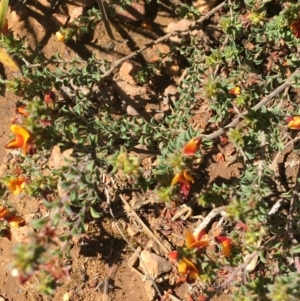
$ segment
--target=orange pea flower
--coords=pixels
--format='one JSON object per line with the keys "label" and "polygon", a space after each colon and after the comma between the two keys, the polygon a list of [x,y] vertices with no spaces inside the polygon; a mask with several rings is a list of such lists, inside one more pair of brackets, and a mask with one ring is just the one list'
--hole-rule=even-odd
{"label": "orange pea flower", "polygon": [[229,93],[236,96],[241,94],[241,88],[237,86],[229,90]]}
{"label": "orange pea flower", "polygon": [[11,225],[9,226],[16,227],[21,227],[25,225],[25,221],[22,217],[18,216],[8,216],[8,217],[4,219]]}
{"label": "orange pea flower", "polygon": [[65,35],[63,34],[59,31],[58,30],[55,34],[58,41],[60,42],[64,42],[65,40]]}
{"label": "orange pea flower", "polygon": [[175,175],[171,183],[171,185],[174,185],[178,183],[180,184],[180,187],[181,191],[185,197],[187,197],[189,193],[191,187],[191,183],[195,182],[194,181],[193,177],[190,174],[188,170],[184,170],[179,173]]}
{"label": "orange pea flower", "polygon": [[300,38],[300,20],[295,20],[297,21],[293,21],[290,26],[291,29],[296,38]]}
{"label": "orange pea flower", "polygon": [[27,110],[26,112],[26,107],[27,106],[23,105],[21,106],[20,106],[16,108],[16,112],[20,114],[25,117],[28,117],[29,116],[29,112]]}
{"label": "orange pea flower", "polygon": [[202,139],[201,137],[197,137],[192,139],[187,143],[184,146],[182,152],[183,155],[190,156],[194,155],[198,150],[200,146]]}
{"label": "orange pea flower", "polygon": [[12,124],[10,127],[11,132],[14,134],[15,134],[15,139],[7,143],[5,147],[9,149],[17,148],[21,148],[23,149],[23,153],[26,154],[29,147],[29,141],[31,137],[31,134],[25,129],[18,125]]}
{"label": "orange pea flower", "polygon": [[14,195],[18,195],[23,191],[25,187],[26,179],[24,178],[13,178],[15,179],[10,179],[8,182],[8,187],[9,189]]}
{"label": "orange pea flower", "polygon": [[293,130],[300,130],[300,116],[298,115],[296,116],[291,116],[286,118],[286,122],[288,123],[287,127]]}
{"label": "orange pea flower", "polygon": [[189,260],[185,258],[182,258],[178,263],[178,272],[181,274],[186,276],[186,282],[188,283],[192,283],[196,281],[196,280],[199,276],[199,272],[197,268],[194,263]]}
{"label": "orange pea flower", "polygon": [[193,233],[188,230],[186,233],[185,238],[185,242],[186,246],[188,249],[195,248],[201,248],[206,247],[209,245],[208,236],[204,230],[198,233]]}
{"label": "orange pea flower", "polygon": [[0,219],[4,219],[6,221],[11,225],[9,226],[16,227],[20,227],[25,225],[25,221],[22,217],[15,215],[10,214],[9,210],[8,208],[4,206],[0,206]]}
{"label": "orange pea flower", "polygon": [[216,241],[222,245],[222,251],[225,257],[229,257],[231,255],[232,241],[230,238],[223,236],[220,235],[220,236],[215,237]]}

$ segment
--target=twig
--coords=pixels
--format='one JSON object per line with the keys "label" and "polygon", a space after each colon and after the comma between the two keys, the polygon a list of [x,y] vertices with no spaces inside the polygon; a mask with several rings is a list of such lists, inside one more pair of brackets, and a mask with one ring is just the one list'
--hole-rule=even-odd
{"label": "twig", "polygon": [[120,42],[116,40],[111,29],[109,20],[108,19],[104,5],[103,0],[97,0],[98,5],[101,12],[102,19],[107,33],[112,42],[113,41]]}
{"label": "twig", "polygon": [[286,228],[287,234],[288,234],[292,244],[298,243],[297,242],[297,240],[295,240],[293,232],[293,229],[294,215],[296,211],[297,206],[299,202],[299,194],[298,196],[299,190],[299,184],[300,170],[300,166],[298,165],[296,178],[296,182],[293,188],[292,189],[292,196],[290,206],[289,213],[287,217],[287,221]]}
{"label": "twig", "polygon": [[167,296],[173,301],[183,301],[179,299],[175,296],[169,293],[167,293]]}
{"label": "twig", "polygon": [[201,223],[194,231],[194,233],[196,232],[198,233],[205,229],[208,225],[213,219],[224,211],[225,213],[226,206],[222,206],[214,209],[209,213]]}
{"label": "twig", "polygon": [[[138,222],[142,227],[145,234],[146,234],[152,239],[156,242],[163,251],[166,257],[169,253],[172,249],[170,245],[168,245],[168,248],[163,244],[162,243],[152,232],[145,224],[137,214],[135,211],[121,194],[119,195],[126,208],[128,208],[130,212],[130,213]],[[165,243],[166,245],[166,242]]]}
{"label": "twig", "polygon": [[284,199],[281,198],[277,200],[269,211],[267,215],[269,215],[269,216],[274,214],[278,211],[282,204],[284,200]]}
{"label": "twig", "polygon": [[266,145],[265,134],[263,130],[261,133],[261,157],[258,163],[258,170],[259,178],[259,182],[261,182],[261,180],[263,173],[263,166],[265,154],[265,149]]}
{"label": "twig", "polygon": [[177,220],[180,217],[185,214],[185,216],[181,219],[185,220],[192,215],[193,209],[192,211],[192,207],[196,204],[196,198],[194,198],[186,204],[183,204],[178,212],[173,216],[171,220],[172,222]]}
{"label": "twig", "polygon": [[220,284],[212,294],[212,295],[206,298],[205,301],[209,301],[217,294],[221,293],[221,291],[227,287],[235,278],[239,272],[245,269],[251,261],[252,259],[259,255],[260,252],[266,248],[267,244],[276,238],[276,236],[274,236],[267,241],[260,247],[255,251],[250,254],[244,262],[244,263],[239,266],[232,271],[227,280]]}
{"label": "twig", "polygon": [[[159,297],[162,298],[162,295],[157,285],[154,280],[150,275],[144,263],[136,249],[130,242],[126,237],[121,229],[117,220],[116,219],[111,207],[110,199],[109,194],[107,190],[107,188],[105,188],[106,199],[109,206],[109,210],[111,215],[115,221],[115,224],[117,229],[123,238],[126,242],[131,248],[139,259],[142,266],[148,279],[150,279],[151,282]],[[103,175],[103,180],[105,177],[105,175]]]}
{"label": "twig", "polygon": [[101,82],[112,74],[114,70],[120,66],[126,61],[134,57],[155,45],[162,42],[167,40],[174,35],[179,33],[182,32],[187,31],[202,23],[225,5],[226,1],[225,1],[210,11],[205,15],[203,16],[198,20],[192,23],[189,27],[190,28],[185,28],[181,30],[175,30],[161,37],[156,40],[149,43],[139,49],[124,57],[115,62],[110,69],[103,74],[100,80],[100,82]]}
{"label": "twig", "polygon": [[293,81],[293,77],[297,75],[300,75],[300,70],[298,69],[293,73],[292,73],[288,79],[281,85],[268,95],[263,98],[260,102],[251,108],[251,109],[244,112],[234,119],[234,120],[224,127],[211,134],[207,135],[202,135],[199,137],[204,137],[210,140],[214,139],[225,133],[227,130],[235,126],[239,123],[242,118],[250,112],[248,111],[255,111],[261,108],[265,105],[276,96],[283,91],[289,86],[291,85]]}
{"label": "twig", "polygon": [[109,290],[109,279],[107,276],[104,281],[103,290],[103,292],[102,301],[106,301],[110,300],[110,298],[108,294]]}

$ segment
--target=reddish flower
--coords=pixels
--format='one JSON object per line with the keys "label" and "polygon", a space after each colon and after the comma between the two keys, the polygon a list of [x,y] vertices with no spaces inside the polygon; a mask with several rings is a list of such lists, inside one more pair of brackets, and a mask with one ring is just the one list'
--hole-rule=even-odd
{"label": "reddish flower", "polygon": [[170,261],[171,260],[178,260],[179,256],[179,252],[177,251],[171,251],[169,254]]}
{"label": "reddish flower", "polygon": [[44,99],[45,102],[47,106],[51,108],[52,110],[54,107],[56,97],[55,93],[52,91],[48,92],[50,93],[45,94]]}
{"label": "reddish flower", "polygon": [[10,129],[13,134],[15,134],[15,139],[7,143],[5,147],[9,149],[17,148],[21,148],[23,149],[23,153],[26,154],[29,148],[29,141],[31,137],[31,134],[26,130],[20,126],[18,125],[12,124],[10,127]]}
{"label": "reddish flower", "polygon": [[237,222],[236,227],[238,229],[243,231],[247,231],[248,230],[248,226],[244,223],[240,222]]}
{"label": "reddish flower", "polygon": [[298,115],[296,116],[291,116],[286,118],[286,122],[288,123],[287,127],[293,130],[300,130],[300,116]]}
{"label": "reddish flower", "polygon": [[241,88],[237,86],[229,90],[229,93],[236,96],[241,94]]}
{"label": "reddish flower", "polygon": [[216,241],[222,245],[222,251],[225,257],[229,257],[231,255],[232,241],[230,238],[223,236],[220,235],[220,236],[215,237]]}
{"label": "reddish flower", "polygon": [[222,153],[219,152],[216,156],[215,158],[216,162],[225,162],[225,159]]}
{"label": "reddish flower", "polygon": [[181,191],[185,197],[187,197],[190,191],[191,185],[194,181],[193,177],[190,174],[188,170],[184,170],[179,173],[175,175],[171,183],[171,185],[174,185],[178,183],[180,184],[180,187]]}
{"label": "reddish flower", "polygon": [[296,38],[300,38],[300,19],[298,20],[296,20],[291,23],[290,27],[292,31]]}
{"label": "reddish flower", "polygon": [[201,137],[191,139],[188,143],[187,142],[184,146],[182,151],[183,155],[190,156],[194,155],[198,150],[200,146],[202,139]]}
{"label": "reddish flower", "polygon": [[222,135],[218,138],[220,138],[220,144],[223,146],[227,144],[228,144],[228,140],[229,140],[227,136],[226,135]]}

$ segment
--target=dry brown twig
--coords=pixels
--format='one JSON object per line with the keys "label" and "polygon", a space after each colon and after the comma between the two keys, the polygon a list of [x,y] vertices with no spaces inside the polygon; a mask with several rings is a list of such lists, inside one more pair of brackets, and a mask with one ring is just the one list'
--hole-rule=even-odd
{"label": "dry brown twig", "polygon": [[163,241],[163,242],[155,236],[153,232],[149,229],[137,214],[135,211],[126,200],[122,195],[119,195],[125,207],[125,209],[131,216],[135,218],[137,222],[141,225],[145,234],[146,234],[161,248],[164,253],[165,256],[168,256],[169,253],[172,249],[171,245],[166,241]]}
{"label": "dry brown twig", "polygon": [[183,32],[190,30],[202,23],[216,12],[222,8],[226,3],[226,1],[224,1],[206,14],[200,18],[196,21],[192,23],[189,27],[182,30],[175,30],[161,37],[154,41],[149,43],[137,50],[113,63],[113,64],[110,69],[103,74],[100,81],[101,82],[108,77],[114,72],[114,70],[121,66],[124,62],[134,57],[155,45],[165,41],[167,40],[174,35]]}
{"label": "dry brown twig", "polygon": [[[136,249],[130,242],[126,237],[119,225],[119,223],[116,218],[112,210],[111,206],[110,197],[107,188],[105,188],[106,201],[107,201],[109,208],[110,213],[112,217],[115,221],[115,225],[117,229],[121,235],[128,245],[134,252],[139,259],[142,266],[145,272],[147,277],[151,282],[159,297],[162,297],[162,295],[158,287],[155,282],[155,281],[150,275],[144,263]],[[104,297],[102,298],[106,298],[107,296],[108,295],[104,293]],[[120,194],[121,200],[122,198],[126,201],[124,202],[127,202]],[[105,174],[103,177],[104,180],[105,176]]]}
{"label": "dry brown twig", "polygon": [[248,114],[250,110],[255,111],[260,109],[276,96],[279,94],[292,84],[293,80],[294,77],[298,75],[299,77],[300,73],[300,69],[298,69],[294,72],[293,72],[285,82],[268,95],[264,97],[261,101],[251,108],[251,109],[244,112],[238,116],[231,122],[227,125],[225,127],[221,128],[213,133],[208,135],[201,135],[201,137],[204,137],[210,140],[216,139],[216,138],[225,133],[229,129],[234,127],[240,122],[242,118]]}
{"label": "dry brown twig", "polygon": [[225,215],[226,213],[226,206],[221,206],[223,207],[214,208],[205,218],[201,223],[194,231],[194,233],[196,232],[198,233],[205,229],[215,217],[221,214],[222,214],[223,211]]}

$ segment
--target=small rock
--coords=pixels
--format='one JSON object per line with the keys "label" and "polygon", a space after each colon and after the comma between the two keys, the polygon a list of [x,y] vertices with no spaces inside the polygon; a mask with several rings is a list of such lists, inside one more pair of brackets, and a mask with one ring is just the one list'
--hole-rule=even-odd
{"label": "small rock", "polygon": [[203,13],[208,11],[210,9],[217,5],[218,2],[215,0],[194,0],[193,3],[194,8],[198,10],[199,12],[203,14]]}
{"label": "small rock", "polygon": [[63,166],[69,165],[68,164],[67,160],[71,160],[75,159],[71,156],[73,152],[73,149],[71,149],[65,150],[62,154],[59,146],[54,146],[51,153],[50,157],[48,161],[48,166],[51,168],[57,169]]}
{"label": "small rock", "polygon": [[169,45],[161,43],[160,43],[156,45],[157,50],[161,53],[164,54],[168,54],[171,50]]}
{"label": "small rock", "polygon": [[171,61],[167,58],[163,60],[164,66],[164,70],[166,74],[173,76],[175,76],[179,74],[180,69],[179,65],[172,61]]}
{"label": "small rock", "polygon": [[130,84],[129,84],[124,81],[119,81],[117,82],[113,82],[112,85],[113,90],[118,94],[120,99],[125,106],[126,108],[127,114],[134,116],[138,114],[137,112],[143,109],[148,100],[150,100],[149,94],[147,93],[147,89],[144,87],[140,87]]}
{"label": "small rock", "polygon": [[13,20],[19,22],[23,20],[24,20],[28,13],[28,9],[24,6],[23,5],[22,9],[18,10],[19,11],[14,10],[10,13]]}
{"label": "small rock", "polygon": [[176,31],[180,31],[176,36],[176,34],[171,37],[170,36],[170,41],[177,44],[181,44],[184,39],[188,36],[188,30],[190,25],[193,24],[193,21],[187,19],[183,19],[178,22],[174,22],[170,23],[165,31],[167,32],[165,33],[170,33]]}
{"label": "small rock", "polygon": [[69,23],[73,22],[76,19],[83,15],[84,15],[85,11],[86,10],[82,7],[74,7],[72,11],[70,13],[70,18]]}
{"label": "small rock", "polygon": [[131,5],[123,7],[120,5],[116,5],[115,8],[115,12],[117,16],[123,19],[128,22],[133,22],[143,20],[145,19],[145,13],[146,15],[145,6],[145,2],[143,1],[135,2],[137,1],[132,1]]}
{"label": "small rock", "polygon": [[96,1],[97,0],[70,0],[70,2],[78,6],[87,7],[91,7]]}
{"label": "small rock", "polygon": [[139,231],[135,229],[129,225],[128,224],[127,231],[128,235],[132,237],[136,236],[140,231]]}
{"label": "small rock", "polygon": [[63,296],[63,301],[68,301],[72,300],[74,295],[74,291],[72,290],[73,291],[66,292]]}
{"label": "small rock", "polygon": [[53,23],[58,27],[63,27],[67,24],[69,17],[66,15],[62,13],[54,13],[50,18]]}
{"label": "small rock", "polygon": [[126,108],[126,113],[130,116],[138,116],[139,114],[137,110],[130,105],[127,105]]}
{"label": "small rock", "polygon": [[121,79],[131,84],[135,84],[136,82],[134,75],[139,71],[140,67],[137,63],[130,61],[125,61],[121,66],[119,71],[119,75]]}
{"label": "small rock", "polygon": [[172,22],[168,25],[166,29],[166,33],[170,33],[176,31],[180,31],[180,32],[184,31],[188,31],[190,25],[193,24],[193,20],[183,19],[178,22]]}
{"label": "small rock", "polygon": [[[144,271],[145,274],[149,274],[150,276],[155,277],[159,276],[164,273],[170,272],[172,268],[172,266],[170,262],[162,257],[146,250],[141,251],[141,260],[143,261],[143,265],[141,265],[141,267]],[[145,265],[146,270],[145,272],[144,267]]]}
{"label": "small rock", "polygon": [[178,92],[177,87],[174,85],[171,84],[165,89],[164,94],[165,95],[176,95]]}
{"label": "small rock", "polygon": [[157,121],[159,121],[163,119],[165,114],[163,113],[156,113],[153,118]]}

